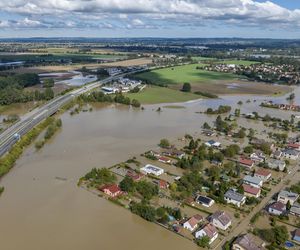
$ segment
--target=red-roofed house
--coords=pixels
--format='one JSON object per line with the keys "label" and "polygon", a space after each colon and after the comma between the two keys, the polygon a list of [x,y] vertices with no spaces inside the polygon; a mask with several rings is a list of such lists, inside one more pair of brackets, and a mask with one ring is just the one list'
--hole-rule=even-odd
{"label": "red-roofed house", "polygon": [[240,164],[241,165],[250,169],[254,166],[254,161],[250,159],[244,158],[240,158],[239,162]]}
{"label": "red-roofed house", "polygon": [[159,188],[162,189],[167,189],[169,187],[169,183],[167,181],[163,180],[159,180],[158,183]]}
{"label": "red-roofed house", "polygon": [[259,198],[259,197],[261,193],[261,189],[247,184],[243,184],[243,187],[242,185],[244,192],[244,194],[249,197],[252,197]]}
{"label": "red-roofed house", "polygon": [[158,158],[158,162],[159,161],[166,164],[171,164],[172,162],[172,160],[166,157],[162,156]]}
{"label": "red-roofed house", "polygon": [[199,216],[198,214],[193,216],[183,223],[183,227],[186,229],[187,229],[192,232],[193,231],[197,228],[198,224],[204,220],[204,219],[200,214]]}
{"label": "red-roofed house", "polygon": [[218,237],[218,233],[216,227],[211,224],[206,224],[204,227],[195,233],[195,237],[198,239],[200,239],[205,236],[206,236],[210,239],[209,244],[213,243],[217,238]]}
{"label": "red-roofed house", "polygon": [[269,206],[268,211],[270,214],[277,215],[281,215],[286,212],[286,205],[280,202],[275,202]]}
{"label": "red-roofed house", "polygon": [[268,181],[271,177],[271,175],[272,175],[270,171],[269,171],[265,169],[261,168],[256,171],[255,172],[254,176],[259,178],[264,181]]}
{"label": "red-roofed house", "polygon": [[128,170],[126,174],[127,176],[131,178],[135,181],[140,181],[145,175],[141,173],[138,173],[132,170]]}
{"label": "red-roofed house", "polygon": [[288,144],[288,148],[289,148],[300,151],[300,144],[296,143],[290,143]]}
{"label": "red-roofed house", "polygon": [[116,197],[121,194],[122,194],[122,192],[120,188],[115,184],[108,184],[100,188],[101,191],[108,195],[112,197]]}

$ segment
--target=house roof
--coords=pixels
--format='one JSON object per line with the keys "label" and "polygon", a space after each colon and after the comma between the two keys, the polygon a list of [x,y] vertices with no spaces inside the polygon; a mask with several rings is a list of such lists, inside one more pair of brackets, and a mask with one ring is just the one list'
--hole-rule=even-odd
{"label": "house roof", "polygon": [[255,241],[251,235],[250,234],[246,234],[238,237],[234,242],[234,244],[237,244],[243,248],[243,249],[248,250],[261,250],[262,248],[256,245]]}
{"label": "house roof", "polygon": [[211,224],[206,224],[202,229],[206,234],[209,238],[213,238],[217,233],[217,229]]}
{"label": "house roof", "polygon": [[300,144],[294,143],[289,143],[288,146],[290,148],[299,148],[300,146]]}
{"label": "house roof", "polygon": [[245,158],[241,158],[239,161],[239,163],[244,165],[251,166],[254,164],[254,163],[255,162],[250,159]]}
{"label": "house roof", "polygon": [[282,203],[277,201],[278,202],[275,202],[269,206],[271,209],[276,210],[282,212],[284,212],[286,209],[286,205]]}
{"label": "house roof", "polygon": [[215,213],[211,215],[210,219],[212,220],[214,219],[220,221],[223,226],[224,226],[228,225],[231,221],[231,219],[229,215],[224,211],[219,211],[215,212]]}
{"label": "house roof", "polygon": [[294,237],[300,237],[300,229],[296,229],[294,233]]}
{"label": "house roof", "polygon": [[244,176],[243,180],[247,182],[252,183],[258,185],[259,185],[263,182],[262,181],[260,178],[253,176],[247,175],[245,176]]}
{"label": "house roof", "polygon": [[292,200],[297,200],[299,198],[299,194],[291,192],[292,191],[282,190],[281,190],[278,195],[278,197],[282,197]]}
{"label": "house roof", "polygon": [[224,197],[229,198],[236,201],[240,202],[244,199],[244,195],[241,194],[231,189],[229,190],[225,193]]}
{"label": "house roof", "polygon": [[290,211],[290,212],[295,214],[300,215],[300,204],[299,203],[295,203],[291,206]]}
{"label": "house roof", "polygon": [[260,188],[254,187],[250,185],[246,184],[241,185],[243,186],[244,192],[254,195],[256,195],[260,192]]}
{"label": "house roof", "polygon": [[167,188],[169,184],[168,183],[167,181],[163,180],[159,180],[158,184],[160,188]]}
{"label": "house roof", "polygon": [[295,151],[297,150],[286,148],[288,149],[286,149],[282,152],[289,155],[298,156],[299,155],[299,151]]}
{"label": "house roof", "polygon": [[212,200],[211,198],[201,195],[199,195],[196,200],[197,201],[201,203],[209,205]]}
{"label": "house roof", "polygon": [[196,215],[195,215],[189,218],[185,223],[190,223],[188,224],[192,227],[190,228],[193,228],[198,225],[198,223],[202,221],[203,219],[204,218],[200,215],[198,214]]}
{"label": "house roof", "polygon": [[271,173],[271,172],[265,169],[261,168],[259,169],[254,173],[257,175],[263,176],[264,177],[268,177]]}
{"label": "house roof", "polygon": [[121,189],[115,184],[108,184],[104,186],[101,188],[102,191],[107,190],[111,192],[112,193],[117,193],[121,191]]}

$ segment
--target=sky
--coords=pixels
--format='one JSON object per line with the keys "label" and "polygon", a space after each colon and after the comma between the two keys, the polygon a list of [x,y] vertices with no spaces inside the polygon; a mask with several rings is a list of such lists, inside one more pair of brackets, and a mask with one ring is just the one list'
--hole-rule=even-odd
{"label": "sky", "polygon": [[0,37],[234,37],[257,38],[300,38],[300,0],[169,0],[0,0]]}

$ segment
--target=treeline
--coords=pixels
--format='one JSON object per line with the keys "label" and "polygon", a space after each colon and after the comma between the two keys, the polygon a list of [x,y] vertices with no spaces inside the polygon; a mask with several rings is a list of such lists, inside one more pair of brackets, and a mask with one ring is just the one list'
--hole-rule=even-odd
{"label": "treeline", "polygon": [[50,88],[46,88],[45,91],[41,92],[37,90],[33,92],[25,91],[25,88],[39,84],[40,84],[40,80],[38,74],[29,73],[22,74],[11,76],[6,76],[0,77],[0,105],[8,105],[14,103],[22,103],[35,100],[51,100],[54,96],[54,91]]}
{"label": "treeline", "polygon": [[208,108],[205,113],[208,114],[222,114],[227,113],[231,111],[231,107],[226,105],[221,105],[217,108],[219,109],[213,110],[212,108]]}
{"label": "treeline", "polygon": [[62,123],[61,119],[56,119],[58,120],[53,120],[49,126],[48,127],[45,134],[43,139],[39,141],[36,142],[35,145],[36,148],[39,149],[43,147],[47,140],[51,139],[58,129],[61,128],[62,124]]}
{"label": "treeline", "polygon": [[49,117],[44,121],[30,131],[19,140],[12,148],[9,152],[9,153],[0,158],[0,177],[4,176],[4,175],[10,171],[10,170],[14,165],[16,161],[22,154],[26,146],[30,145],[37,136],[47,127],[52,123],[54,119],[53,117]]}
{"label": "treeline", "polygon": [[131,100],[130,98],[125,96],[121,93],[118,93],[114,95],[107,95],[102,92],[93,92],[88,95],[81,95],[79,98],[79,100],[83,100],[85,102],[107,102],[114,103],[112,102],[119,103],[126,105],[131,105],[134,107],[140,107],[141,105],[141,104],[138,100],[134,99]]}

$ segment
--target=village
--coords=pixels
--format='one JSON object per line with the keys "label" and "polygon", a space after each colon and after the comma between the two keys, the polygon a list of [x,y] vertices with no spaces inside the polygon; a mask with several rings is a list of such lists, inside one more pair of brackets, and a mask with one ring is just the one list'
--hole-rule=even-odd
{"label": "village", "polygon": [[[108,168],[95,169],[79,180],[79,186],[86,188],[142,217],[146,220],[153,222],[195,243],[202,248],[218,249],[219,248],[241,250],[264,249],[269,245],[287,246],[291,249],[300,245],[300,206],[298,202],[300,190],[299,171],[300,143],[296,133],[289,132],[289,137],[282,141],[268,135],[264,132],[251,129],[239,128],[227,129],[233,121],[227,117],[223,120],[219,115],[215,123],[210,125],[205,122],[197,135],[186,135],[171,143],[168,139],[162,139],[156,148],[150,150],[127,161]],[[274,235],[278,233],[276,237],[267,238],[268,235]],[[238,119],[247,120],[246,116]]]}

